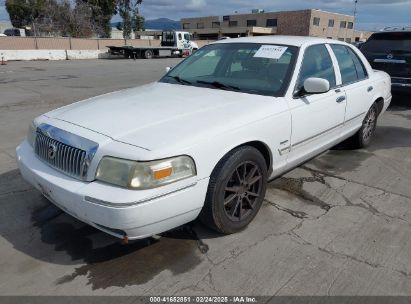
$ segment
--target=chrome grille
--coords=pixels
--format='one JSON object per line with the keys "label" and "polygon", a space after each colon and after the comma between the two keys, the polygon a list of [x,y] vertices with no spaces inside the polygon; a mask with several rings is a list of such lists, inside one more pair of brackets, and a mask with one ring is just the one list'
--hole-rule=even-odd
{"label": "chrome grille", "polygon": [[38,131],[36,135],[35,148],[35,152],[38,157],[53,167],[73,177],[80,178],[84,177],[85,169],[86,151],[73,147],[51,138],[45,135]]}

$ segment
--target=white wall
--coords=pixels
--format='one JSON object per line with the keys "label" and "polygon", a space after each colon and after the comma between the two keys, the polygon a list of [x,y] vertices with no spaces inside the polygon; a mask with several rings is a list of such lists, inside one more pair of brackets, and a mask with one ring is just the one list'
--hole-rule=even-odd
{"label": "white wall", "polygon": [[110,58],[110,56],[106,51],[98,50],[0,50],[0,61],[2,56],[6,61],[21,60],[62,60],[85,59]]}

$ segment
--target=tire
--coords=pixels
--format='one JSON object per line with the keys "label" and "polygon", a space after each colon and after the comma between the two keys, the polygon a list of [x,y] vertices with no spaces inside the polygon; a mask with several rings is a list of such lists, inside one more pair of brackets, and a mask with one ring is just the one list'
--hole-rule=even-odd
{"label": "tire", "polygon": [[243,230],[251,222],[258,212],[263,202],[267,185],[267,165],[265,160],[261,153],[255,148],[247,146],[243,146],[233,150],[228,154],[218,163],[211,176],[204,206],[200,214],[200,220],[206,225],[217,232],[225,234],[231,234]]}
{"label": "tire", "polygon": [[362,125],[359,131],[350,138],[349,141],[350,147],[354,149],[358,149],[366,147],[370,144],[374,135],[377,124],[378,114],[378,109],[376,104],[374,103],[367,113],[365,117]]}
{"label": "tire", "polygon": [[152,50],[145,50],[144,53],[144,58],[147,59],[152,59],[154,56],[154,54]]}

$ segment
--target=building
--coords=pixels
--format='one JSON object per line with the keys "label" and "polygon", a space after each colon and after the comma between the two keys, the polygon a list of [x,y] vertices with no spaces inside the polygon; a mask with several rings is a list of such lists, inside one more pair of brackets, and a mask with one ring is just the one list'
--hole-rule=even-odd
{"label": "building", "polygon": [[[124,39],[123,34],[123,30],[120,30],[115,27],[112,27],[111,32],[111,39]],[[131,36],[130,39],[135,39],[135,35],[133,31],[130,36]]]}
{"label": "building", "polygon": [[274,12],[265,12],[261,10],[254,10],[249,14],[238,14],[222,16],[216,16],[192,18],[185,18],[181,20],[183,30],[189,31],[198,39],[207,39],[214,40],[223,37],[237,37],[267,35],[288,35],[311,36],[321,37],[335,39],[348,42],[359,41],[365,41],[372,33],[355,31],[354,16],[346,15],[313,9],[307,10],[290,11]]}

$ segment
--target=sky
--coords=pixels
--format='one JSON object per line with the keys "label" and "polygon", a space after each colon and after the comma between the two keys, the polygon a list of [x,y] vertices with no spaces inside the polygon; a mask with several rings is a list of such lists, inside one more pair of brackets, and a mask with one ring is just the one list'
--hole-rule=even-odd
{"label": "sky", "polygon": [[[194,17],[203,16],[222,15],[238,13],[249,13],[253,9],[263,9],[267,11],[276,11],[306,9],[312,8],[353,15],[354,9],[354,0],[290,0],[286,1],[282,0],[177,0],[144,0],[140,10],[147,19],[154,19],[163,17],[178,20],[185,17]],[[357,29],[366,30],[379,30],[387,26],[402,26],[406,25],[411,26],[411,0],[358,0],[357,13]],[[0,0],[0,20],[8,20],[8,15],[5,9],[4,4],[5,0]]]}

